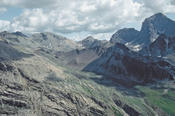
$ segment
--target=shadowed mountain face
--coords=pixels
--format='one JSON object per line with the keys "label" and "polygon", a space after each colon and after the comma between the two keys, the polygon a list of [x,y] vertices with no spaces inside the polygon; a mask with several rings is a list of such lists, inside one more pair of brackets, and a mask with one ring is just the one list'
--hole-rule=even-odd
{"label": "shadowed mountain face", "polygon": [[115,46],[108,48],[104,54],[100,57],[91,63],[86,67],[83,69],[86,71],[95,72],[97,73],[106,75],[123,80],[127,80],[144,82],[148,82],[156,80],[168,79],[173,80],[173,79],[175,72],[175,68],[167,62],[162,59],[149,57],[145,57],[137,53],[130,51],[128,48],[121,44],[117,43]]}
{"label": "shadowed mountain face", "polygon": [[160,34],[164,34],[170,37],[175,36],[174,29],[175,31],[175,22],[170,19],[163,14],[162,13],[158,13],[144,20],[143,24],[142,22],[142,27],[140,31],[137,31],[133,29],[124,29],[120,30],[113,35],[110,41],[113,42],[120,42],[126,44],[126,46],[127,46],[133,50],[137,51],[146,46],[150,46],[148,45],[152,43],[152,42],[156,40],[156,39]]}
{"label": "shadowed mountain face", "polygon": [[173,55],[175,52],[175,38],[173,37],[166,37],[168,36],[161,34],[163,35],[161,35],[152,43],[147,47],[145,47],[140,51],[138,52],[145,56],[149,56],[160,57],[167,57],[169,55]]}

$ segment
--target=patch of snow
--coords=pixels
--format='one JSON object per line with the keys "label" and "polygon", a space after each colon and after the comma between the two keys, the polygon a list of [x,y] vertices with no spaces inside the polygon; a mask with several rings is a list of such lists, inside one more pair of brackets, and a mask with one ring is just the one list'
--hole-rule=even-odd
{"label": "patch of snow", "polygon": [[126,43],[125,45],[133,51],[137,52],[141,50],[142,49],[142,45],[137,44],[139,45],[133,45],[130,43]]}

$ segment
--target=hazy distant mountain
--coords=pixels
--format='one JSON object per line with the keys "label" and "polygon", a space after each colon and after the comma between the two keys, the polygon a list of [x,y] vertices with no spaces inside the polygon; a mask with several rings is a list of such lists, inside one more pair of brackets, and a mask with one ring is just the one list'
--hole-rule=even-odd
{"label": "hazy distant mountain", "polygon": [[2,31],[4,32],[0,32],[0,38],[3,42],[4,41],[9,44],[19,46],[22,48],[20,49],[29,49],[29,50],[33,49],[37,49],[40,45],[40,44],[34,41],[28,36],[24,34],[23,33],[18,31],[16,32],[12,32]]}
{"label": "hazy distant mountain", "polygon": [[80,47],[80,45],[76,42],[75,42],[72,40],[68,39],[65,37],[51,33],[47,32],[43,33],[37,33],[32,35],[32,40],[40,44],[40,47],[45,47],[43,48],[51,49],[57,51],[69,51]]}
{"label": "hazy distant mountain", "polygon": [[106,40],[100,40],[96,39],[91,36],[89,36],[78,43],[82,44],[82,46],[84,46],[86,48],[91,48],[99,46],[105,46],[110,43]]}
{"label": "hazy distant mountain", "polygon": [[[170,37],[175,36],[175,31],[174,33],[175,27],[175,22],[167,17],[163,14],[162,13],[158,13],[148,18],[146,18],[142,24],[141,30],[139,32],[133,29],[128,29],[131,31],[126,31],[126,29],[119,30],[116,34],[117,35],[113,35],[111,39],[111,42],[118,42],[125,43],[125,45],[134,50],[139,50],[145,46],[147,46],[156,40],[156,39],[160,34],[164,34]],[[123,34],[121,35],[120,34],[121,32]],[[118,34],[119,33],[119,36],[117,36]],[[125,35],[126,36],[121,36],[123,35]]]}
{"label": "hazy distant mountain", "polygon": [[6,41],[14,43],[21,43],[19,42],[23,39],[25,39],[26,36],[27,38],[27,36],[20,32],[14,32],[12,33],[5,31],[1,32],[0,33],[0,38],[5,40]]}

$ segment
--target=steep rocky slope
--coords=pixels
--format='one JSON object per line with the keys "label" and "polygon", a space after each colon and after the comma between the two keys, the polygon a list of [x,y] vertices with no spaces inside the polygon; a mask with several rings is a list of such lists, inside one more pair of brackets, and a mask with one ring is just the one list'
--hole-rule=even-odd
{"label": "steep rocky slope", "polygon": [[142,82],[149,82],[155,80],[161,80],[168,79],[172,80],[174,79],[175,69],[172,65],[162,59],[161,59],[154,57],[145,57],[137,53],[133,52],[123,45],[118,43],[115,46],[108,48],[104,54],[100,57],[91,63],[86,67],[83,69],[86,71],[95,72],[100,74],[109,75],[116,78],[120,78],[122,80],[128,80]]}
{"label": "steep rocky slope", "polygon": [[145,47],[140,51],[138,52],[146,56],[150,55],[149,56],[161,57],[165,57],[170,54],[173,54],[175,51],[175,45],[174,41],[175,43],[175,38],[173,37],[167,37],[167,36],[163,34],[161,35],[152,43],[147,47]]}
{"label": "steep rocky slope", "polygon": [[[82,94],[80,90],[77,91],[72,87],[74,83],[68,82],[77,78],[72,75],[68,73],[66,73],[64,69],[60,67],[55,65],[52,61],[50,61],[46,58],[36,55],[37,54],[24,53],[18,49],[16,49],[9,45],[5,43],[0,43],[5,45],[5,47],[1,45],[1,55],[4,59],[3,58],[0,62],[0,115],[16,115],[20,116],[29,115],[36,115],[36,116],[40,115],[45,116],[50,115],[54,116],[61,115],[105,115],[109,114],[114,115],[112,109],[106,104],[98,100],[92,96],[86,96]],[[13,54],[10,53],[13,52]]]}
{"label": "steep rocky slope", "polygon": [[97,46],[92,48],[87,48],[79,50],[80,49],[73,50],[69,52],[57,52],[55,55],[56,58],[58,62],[60,62],[66,66],[81,70],[82,69],[88,65],[88,64],[92,62],[98,58],[104,53],[106,49],[105,47]]}

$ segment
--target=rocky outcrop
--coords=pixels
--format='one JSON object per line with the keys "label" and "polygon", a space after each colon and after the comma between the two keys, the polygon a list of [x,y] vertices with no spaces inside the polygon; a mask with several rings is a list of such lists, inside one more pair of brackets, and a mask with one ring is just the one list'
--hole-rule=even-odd
{"label": "rocky outcrop", "polygon": [[122,108],[129,116],[141,116],[141,113],[140,113],[136,110],[130,106],[126,104],[120,100],[115,97],[116,98],[113,98],[114,103],[118,106]]}
{"label": "rocky outcrop", "polygon": [[12,106],[20,108],[28,108],[29,107],[28,104],[20,100],[4,99],[1,99],[0,105],[4,105],[2,104]]}
{"label": "rocky outcrop", "polygon": [[[108,114],[104,111],[106,110],[110,110],[110,106],[96,99],[95,97],[91,96],[84,95],[80,92],[79,91],[75,92],[74,93],[72,89],[66,89],[68,85],[66,83],[62,86],[58,86],[54,84],[56,82],[53,80],[47,80],[39,81],[36,79],[31,77],[31,75],[26,74],[25,70],[21,70],[16,63],[16,65],[15,66],[12,62],[11,64],[7,62],[3,64],[1,61],[1,68],[0,75],[5,75],[0,77],[0,115],[17,115],[22,116],[28,114],[47,116],[48,115],[56,115],[54,116],[63,115],[68,116],[81,115],[104,116]],[[10,71],[6,66],[13,67]],[[14,79],[17,79],[21,81],[17,81]],[[63,80],[58,81],[62,83]]]}
{"label": "rocky outcrop", "polygon": [[13,66],[9,65],[10,64],[3,62],[5,63],[1,62],[0,63],[0,71],[8,71],[13,72],[11,71],[15,68]]}

